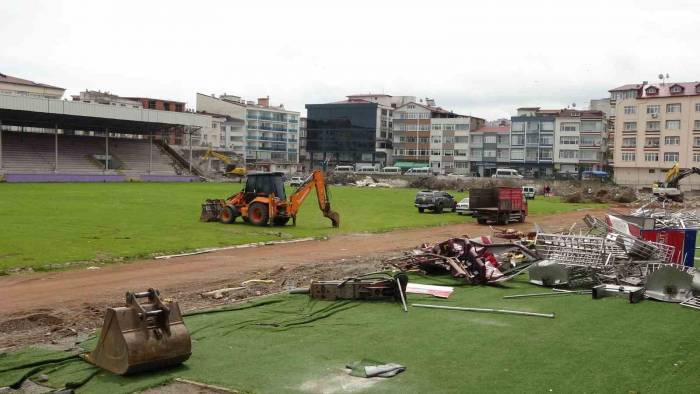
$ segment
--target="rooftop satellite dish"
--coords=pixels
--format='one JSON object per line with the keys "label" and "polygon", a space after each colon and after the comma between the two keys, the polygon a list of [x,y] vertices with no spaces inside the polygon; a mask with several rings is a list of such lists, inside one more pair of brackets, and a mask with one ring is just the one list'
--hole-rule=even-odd
{"label": "rooftop satellite dish", "polygon": [[575,108],[576,108],[576,103],[574,103],[576,102],[572,103],[572,107]]}
{"label": "rooftop satellite dish", "polygon": [[658,79],[662,80],[664,79],[664,75],[663,74],[659,74],[658,77]]}

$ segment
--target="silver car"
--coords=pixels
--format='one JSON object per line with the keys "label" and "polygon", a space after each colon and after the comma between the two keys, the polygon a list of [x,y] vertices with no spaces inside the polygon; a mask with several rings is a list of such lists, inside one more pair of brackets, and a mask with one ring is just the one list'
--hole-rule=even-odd
{"label": "silver car", "polygon": [[463,198],[461,201],[460,200],[456,206],[456,212],[460,215],[466,214],[470,214],[472,213],[470,209],[469,200],[468,196],[467,198]]}

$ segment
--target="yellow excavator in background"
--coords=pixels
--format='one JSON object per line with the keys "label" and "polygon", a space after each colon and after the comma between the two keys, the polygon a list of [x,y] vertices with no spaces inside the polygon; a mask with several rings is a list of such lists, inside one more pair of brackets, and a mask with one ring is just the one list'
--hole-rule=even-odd
{"label": "yellow excavator in background", "polygon": [[679,202],[683,202],[683,195],[679,187],[679,182],[686,177],[695,174],[700,174],[700,168],[694,167],[686,169],[681,169],[678,163],[676,163],[666,172],[665,182],[658,184],[654,184],[652,190],[653,194],[657,197]]}
{"label": "yellow excavator in background", "polygon": [[225,169],[223,172],[224,176],[231,177],[237,177],[241,180],[246,174],[246,169],[237,165],[231,157],[222,153],[214,151],[210,148],[202,157],[202,161],[207,160],[212,157],[217,159],[225,163]]}

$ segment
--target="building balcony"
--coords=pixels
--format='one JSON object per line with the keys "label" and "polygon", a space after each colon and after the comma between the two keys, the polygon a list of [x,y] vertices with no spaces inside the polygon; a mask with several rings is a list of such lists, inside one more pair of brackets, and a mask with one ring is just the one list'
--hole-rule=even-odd
{"label": "building balcony", "polygon": [[478,149],[483,148],[483,143],[475,143],[470,145],[471,148],[476,148]]}

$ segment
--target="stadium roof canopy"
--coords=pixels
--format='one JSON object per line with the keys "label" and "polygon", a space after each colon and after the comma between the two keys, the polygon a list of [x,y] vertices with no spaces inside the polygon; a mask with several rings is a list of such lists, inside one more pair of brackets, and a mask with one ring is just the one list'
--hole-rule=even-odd
{"label": "stadium roof canopy", "polygon": [[165,130],[172,131],[184,131],[188,128],[194,130],[205,127],[211,123],[211,117],[188,112],[176,112],[91,103],[15,95],[8,95],[0,94],[0,121],[4,125],[75,130],[122,133],[131,133],[140,134]]}

